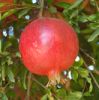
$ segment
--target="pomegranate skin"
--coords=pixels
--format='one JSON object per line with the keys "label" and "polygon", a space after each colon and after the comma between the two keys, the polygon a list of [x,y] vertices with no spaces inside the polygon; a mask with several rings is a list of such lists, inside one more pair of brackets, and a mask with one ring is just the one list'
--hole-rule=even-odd
{"label": "pomegranate skin", "polygon": [[53,75],[57,74],[64,70],[64,69],[68,69],[73,63],[78,53],[79,48],[78,41],[76,34],[72,27],[66,22],[63,20],[58,19],[54,18],[39,18],[35,20],[28,25],[26,27],[22,33],[20,37],[19,48],[21,55],[22,60],[27,69],[31,72],[35,74],[42,75],[46,75],[50,77],[53,77]]}

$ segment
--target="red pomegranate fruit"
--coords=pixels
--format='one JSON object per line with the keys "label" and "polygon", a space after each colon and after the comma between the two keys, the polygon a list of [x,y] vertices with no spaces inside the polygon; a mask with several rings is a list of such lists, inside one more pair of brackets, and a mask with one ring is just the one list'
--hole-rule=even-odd
{"label": "red pomegranate fruit", "polygon": [[28,25],[26,27],[22,33],[20,37],[19,48],[21,54],[22,60],[27,69],[31,72],[40,75],[45,75],[49,77],[50,78],[52,78],[56,76],[62,71],[66,69],[70,68],[74,61],[76,56],[77,56],[78,52],[79,49],[77,36],[75,32],[71,26],[66,22],[64,20],[53,18],[39,18],[35,20]]}

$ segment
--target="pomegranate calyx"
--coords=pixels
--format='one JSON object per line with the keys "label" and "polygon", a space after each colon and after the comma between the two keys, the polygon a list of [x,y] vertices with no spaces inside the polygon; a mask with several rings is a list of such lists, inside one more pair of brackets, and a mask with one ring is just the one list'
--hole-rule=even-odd
{"label": "pomegranate calyx", "polygon": [[55,86],[60,83],[61,77],[60,73],[54,73],[52,72],[48,75],[49,81],[47,84],[47,87],[54,86]]}

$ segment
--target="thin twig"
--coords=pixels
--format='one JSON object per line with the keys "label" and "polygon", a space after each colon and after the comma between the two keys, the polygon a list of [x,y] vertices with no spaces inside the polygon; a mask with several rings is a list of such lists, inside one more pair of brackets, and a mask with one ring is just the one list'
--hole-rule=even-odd
{"label": "thin twig", "polygon": [[[84,64],[87,69],[88,69],[89,73],[93,80],[96,86],[99,88],[99,85],[93,74],[88,68],[88,66],[85,60],[84,59],[83,57]],[[91,59],[94,64],[95,64],[95,59],[93,58],[81,48],[80,47],[80,51],[83,52],[84,55],[90,59]]]}
{"label": "thin twig", "polygon": [[46,87],[35,78],[33,74],[32,76],[32,80],[36,82],[38,84],[43,88],[46,90],[47,90],[47,87]]}
{"label": "thin twig", "polygon": [[41,8],[40,7],[39,17],[42,17],[43,13],[44,5],[44,0],[40,0],[40,4]]}
{"label": "thin twig", "polygon": [[[46,90],[48,90],[48,88],[38,81],[34,76],[33,74],[32,76],[32,80],[34,81],[39,85]],[[53,95],[57,100],[61,100],[59,99],[58,98],[54,93]]]}
{"label": "thin twig", "polygon": [[95,59],[92,57],[81,48],[80,47],[80,51],[93,62],[94,65],[95,63]]}
{"label": "thin twig", "polygon": [[92,72],[94,73],[98,75],[99,75],[99,70],[96,70],[96,69]]}
{"label": "thin twig", "polygon": [[91,76],[93,79],[93,80],[99,90],[99,84],[92,73],[90,72],[89,72]]}
{"label": "thin twig", "polygon": [[[99,89],[99,84],[95,78],[93,74],[90,70],[88,70],[90,75],[92,78],[94,82],[98,89]],[[84,64],[87,69],[88,69],[88,66],[86,62],[84,60]]]}
{"label": "thin twig", "polygon": [[32,75],[29,71],[28,78],[28,83],[27,94],[25,100],[30,100],[30,94],[31,82],[31,77]]}

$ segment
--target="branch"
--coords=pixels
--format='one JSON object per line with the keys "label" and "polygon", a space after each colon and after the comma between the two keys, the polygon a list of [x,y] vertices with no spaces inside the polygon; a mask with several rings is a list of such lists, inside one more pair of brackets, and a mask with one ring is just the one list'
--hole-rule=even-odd
{"label": "branch", "polygon": [[[98,89],[99,89],[99,84],[95,78],[93,74],[90,70],[88,70],[90,75],[92,78],[94,82]],[[84,60],[84,64],[87,69],[88,69],[88,66],[86,62]]]}
{"label": "branch", "polygon": [[32,75],[29,71],[28,78],[28,83],[27,94],[25,100],[30,100],[30,94],[31,82],[31,77]]}
{"label": "branch", "polygon": [[[84,59],[83,57],[84,64],[87,69],[89,72],[89,73],[93,80],[98,89],[99,89],[99,84],[95,78],[93,74],[88,68],[88,66],[85,60]],[[87,57],[92,60],[93,64],[95,64],[95,59],[92,57],[81,48],[80,47],[80,51]]]}
{"label": "branch", "polygon": [[39,17],[42,17],[43,15],[44,4],[44,0],[40,0],[40,4],[41,8],[40,7]]}
{"label": "branch", "polygon": [[96,69],[92,72],[94,73],[98,75],[99,75],[99,70],[96,70]]}
{"label": "branch", "polygon": [[46,90],[48,89],[33,76],[35,75],[32,75],[32,80],[34,81],[39,85]]}
{"label": "branch", "polygon": [[93,62],[94,65],[95,63],[95,59],[92,57],[81,48],[80,47],[80,51]]}

